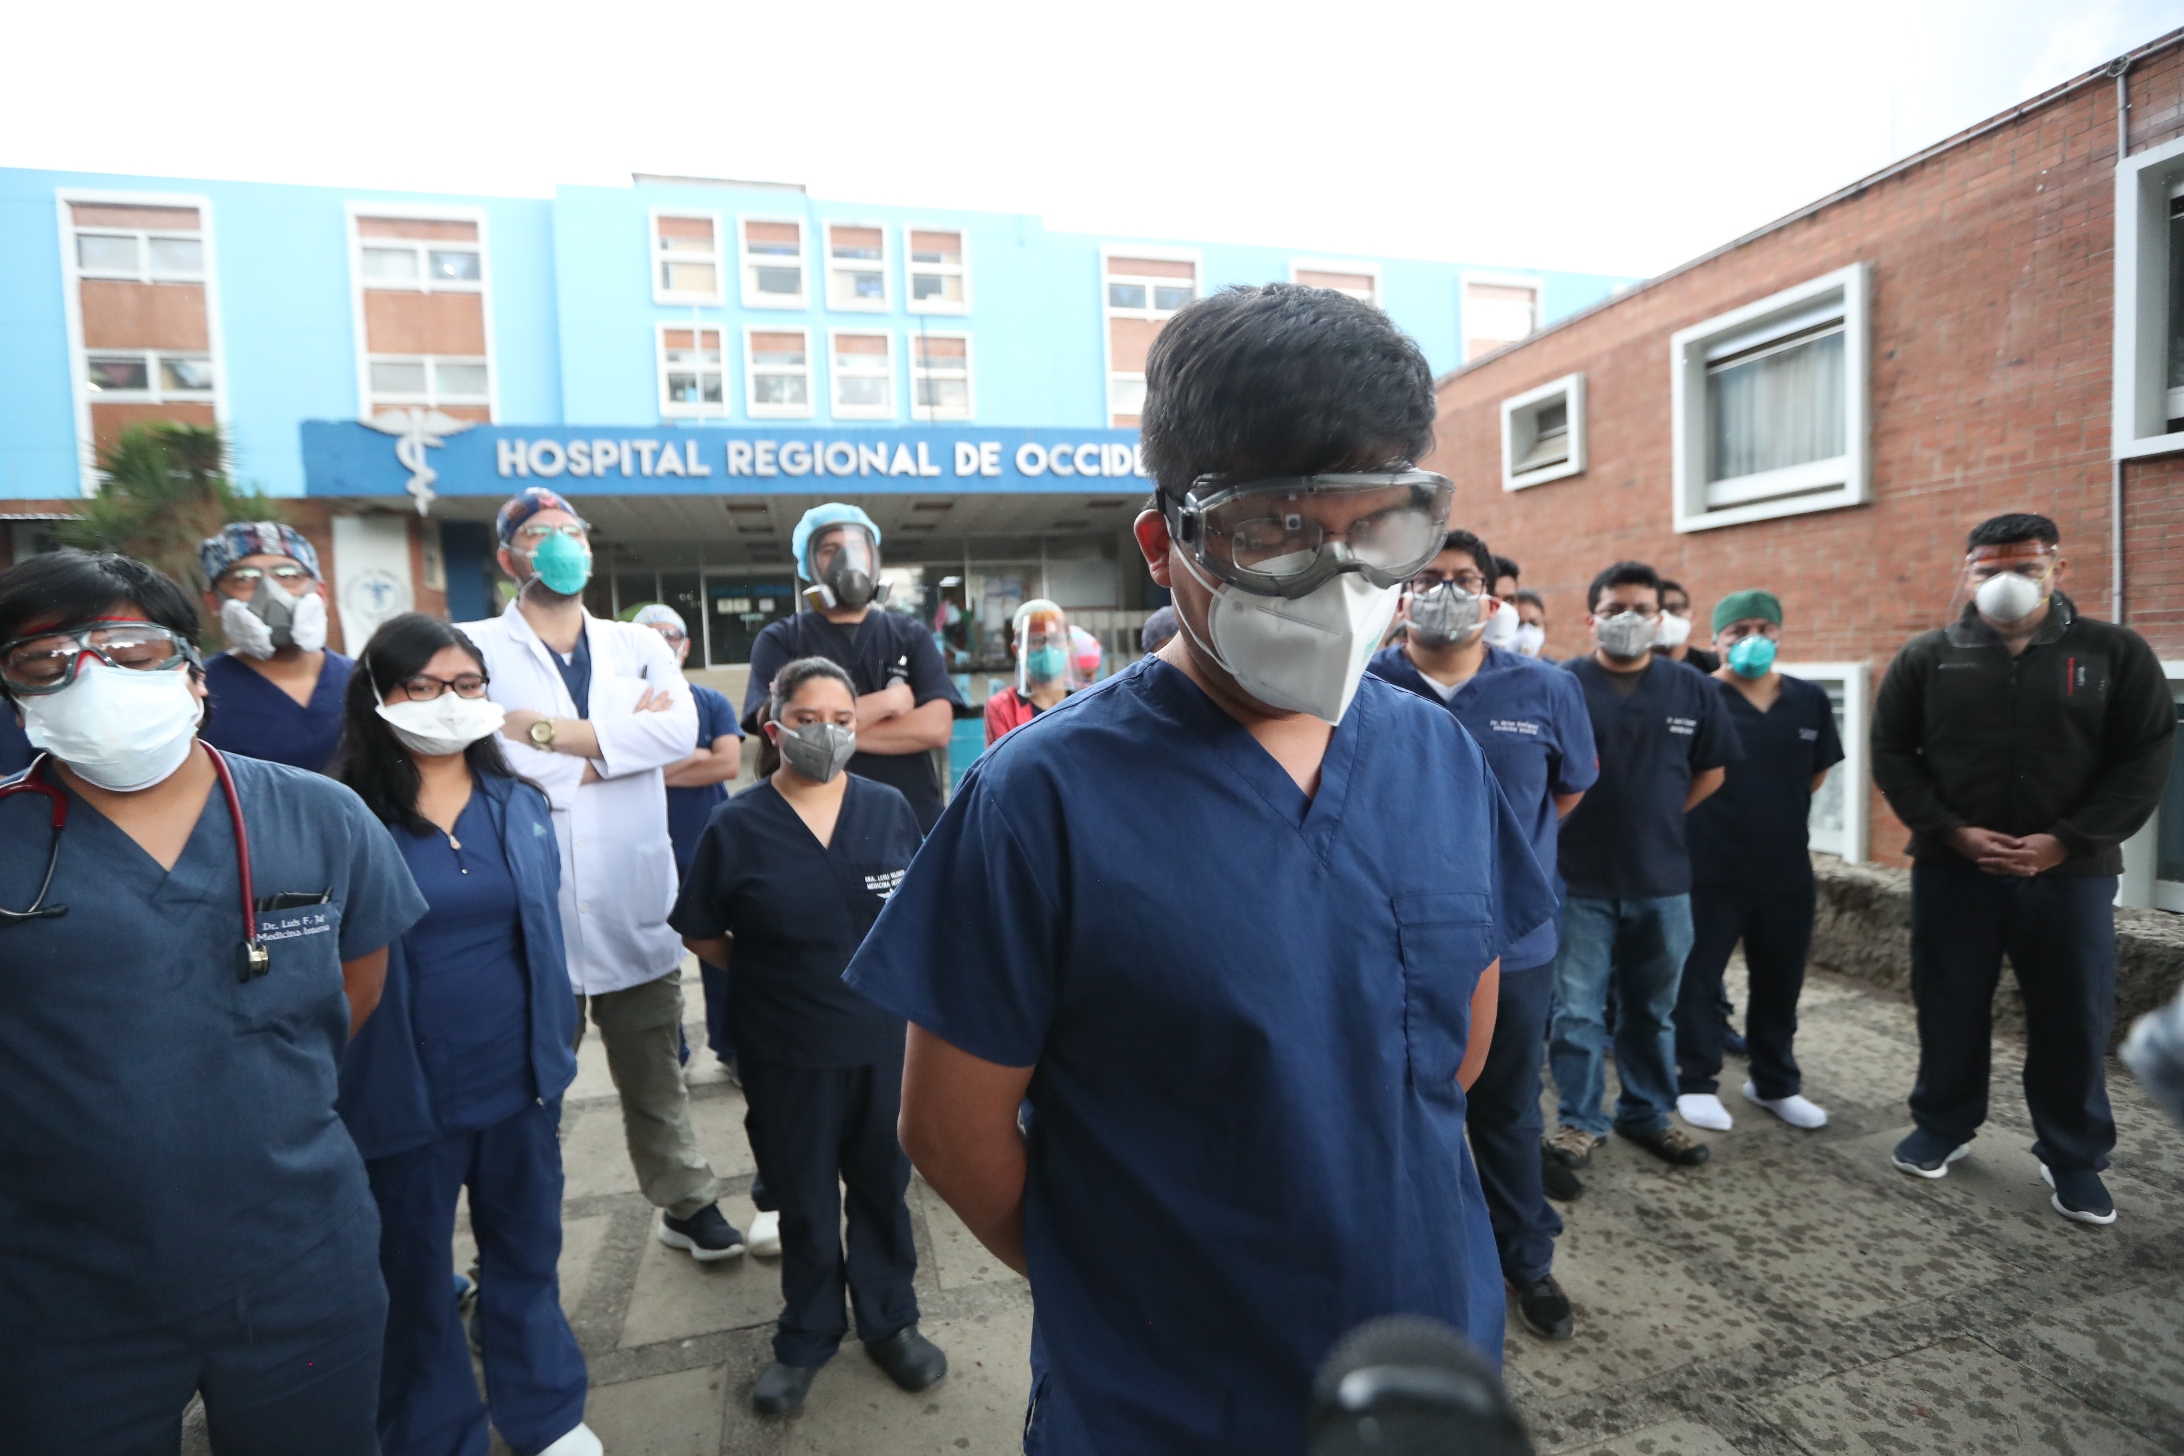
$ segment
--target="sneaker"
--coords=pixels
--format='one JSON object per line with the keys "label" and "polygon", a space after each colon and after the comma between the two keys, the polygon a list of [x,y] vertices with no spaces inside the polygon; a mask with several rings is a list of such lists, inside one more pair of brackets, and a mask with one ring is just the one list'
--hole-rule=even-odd
{"label": "sneaker", "polygon": [[945,1353],[923,1336],[914,1323],[884,1340],[867,1343],[864,1349],[898,1387],[907,1392],[916,1393],[929,1389],[945,1377],[948,1367]]}
{"label": "sneaker", "polygon": [[1827,1124],[1829,1115],[1825,1109],[1796,1093],[1780,1099],[1767,1099],[1758,1095],[1755,1083],[1748,1080],[1742,1086],[1742,1095],[1749,1101],[1767,1110],[1792,1126],[1808,1130],[1821,1128]]}
{"label": "sneaker", "polygon": [[1729,1131],[1733,1125],[1733,1119],[1717,1094],[1709,1093],[1679,1094],[1676,1105],[1678,1114],[1686,1123],[1698,1128],[1715,1131]]}
{"label": "sneaker", "polygon": [[1521,1323],[1536,1336],[1552,1341],[1570,1340],[1574,1334],[1574,1318],[1570,1300],[1550,1274],[1531,1281],[1510,1282],[1509,1286],[1517,1297],[1517,1308]]}
{"label": "sneaker", "polygon": [[780,1216],[778,1211],[758,1211],[754,1217],[747,1238],[748,1252],[761,1257],[778,1257],[782,1250],[780,1234]]}
{"label": "sneaker", "polygon": [[1580,1128],[1563,1123],[1545,1140],[1544,1149],[1547,1156],[1571,1171],[1581,1170],[1590,1166],[1592,1150],[1600,1143],[1600,1138]]}
{"label": "sneaker", "polygon": [[1721,1049],[1724,1054],[1742,1059],[1749,1059],[1749,1045],[1746,1037],[1730,1028],[1725,1023],[1721,1035]]}
{"label": "sneaker", "polygon": [[1573,1201],[1583,1193],[1583,1185],[1574,1172],[1560,1161],[1543,1145],[1541,1149],[1542,1177],[1543,1191],[1548,1198],[1563,1202]]}
{"label": "sneaker", "polygon": [[604,1456],[604,1447],[599,1437],[582,1422],[540,1452],[538,1456]]}
{"label": "sneaker", "polygon": [[1677,1166],[1696,1166],[1707,1161],[1710,1156],[1710,1148],[1672,1124],[1657,1130],[1643,1133],[1619,1127],[1616,1131],[1626,1138],[1641,1145],[1664,1161]]}
{"label": "sneaker", "polygon": [[2058,1176],[2047,1164],[2041,1163],[2042,1178],[2053,1191],[2050,1204],[2066,1219],[2092,1225],[2105,1226],[2117,1222],[2118,1214],[2101,1178],[2091,1170],[2067,1171]]}
{"label": "sneaker", "polygon": [[668,1247],[689,1252],[694,1259],[703,1262],[721,1260],[742,1254],[746,1247],[742,1234],[729,1223],[714,1204],[709,1204],[687,1219],[677,1219],[663,1212],[658,1231],[659,1241]]}
{"label": "sneaker", "polygon": [[788,1417],[800,1413],[807,1394],[819,1367],[797,1367],[774,1361],[759,1377],[752,1390],[752,1404],[759,1414]]}
{"label": "sneaker", "polygon": [[1948,1165],[1967,1156],[1972,1147],[1970,1141],[1954,1146],[1949,1139],[1922,1129],[1915,1129],[1890,1153],[1893,1166],[1904,1173],[1928,1179],[1938,1179],[1946,1176]]}

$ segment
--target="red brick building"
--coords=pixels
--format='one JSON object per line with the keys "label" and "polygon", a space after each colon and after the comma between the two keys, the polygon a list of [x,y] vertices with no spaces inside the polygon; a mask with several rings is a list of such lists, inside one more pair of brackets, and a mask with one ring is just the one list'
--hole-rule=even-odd
{"label": "red brick building", "polygon": [[[2065,588],[2088,614],[2127,621],[2166,658],[2184,659],[2184,204],[2184,31],[2175,32],[1713,252],[1442,377],[1435,466],[1458,482],[1457,519],[1523,566],[1523,583],[1547,600],[1550,656],[1586,651],[1584,588],[1597,569],[1621,558],[1644,559],[1691,589],[1701,641],[1713,601],[1730,590],[1765,586],[1785,604],[1784,662],[1808,663],[1841,699],[1847,740],[1864,741],[1866,702],[1899,645],[1944,620],[1968,527],[1993,513],[2033,509],[2058,520],[2069,565]],[[1897,863],[1905,833],[1865,782],[1861,750],[1816,817],[1815,846]],[[2184,798],[2138,843],[2125,901],[2184,910]]]}

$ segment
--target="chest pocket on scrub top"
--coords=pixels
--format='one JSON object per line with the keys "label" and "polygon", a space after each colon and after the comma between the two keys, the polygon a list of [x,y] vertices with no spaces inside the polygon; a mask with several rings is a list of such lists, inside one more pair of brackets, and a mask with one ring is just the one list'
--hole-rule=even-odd
{"label": "chest pocket on scrub top", "polygon": [[1489,896],[1467,892],[1420,892],[1393,896],[1404,982],[1404,1024],[1408,1062],[1415,1085],[1444,1089],[1453,1082],[1464,1055],[1469,1025],[1469,1003],[1480,973],[1493,958],[1493,926]]}
{"label": "chest pocket on scrub top", "polygon": [[271,957],[268,971],[247,981],[229,977],[239,1031],[247,1032],[273,1031],[292,1036],[301,1034],[343,991],[340,952],[340,907],[322,892],[270,894],[259,902],[259,934]]}

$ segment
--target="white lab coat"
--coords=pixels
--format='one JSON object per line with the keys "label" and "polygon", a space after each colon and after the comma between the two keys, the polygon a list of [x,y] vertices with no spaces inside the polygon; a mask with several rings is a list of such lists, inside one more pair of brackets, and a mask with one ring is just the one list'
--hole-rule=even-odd
{"label": "white lab coat", "polygon": [[[560,899],[571,980],[578,994],[599,994],[641,985],[676,970],[685,951],[667,922],[679,886],[667,821],[663,768],[687,758],[696,747],[697,715],[691,692],[663,638],[651,628],[596,618],[587,612],[583,620],[591,657],[589,718],[599,741],[600,758],[592,761],[503,738],[501,743],[515,771],[540,785],[549,797],[562,863]],[[579,717],[554,655],[512,602],[499,618],[462,625],[484,655],[491,699],[510,709],[529,708],[555,718]],[[645,690],[669,689],[675,700],[664,712],[633,712]],[[601,774],[595,783],[580,784],[587,761]]]}

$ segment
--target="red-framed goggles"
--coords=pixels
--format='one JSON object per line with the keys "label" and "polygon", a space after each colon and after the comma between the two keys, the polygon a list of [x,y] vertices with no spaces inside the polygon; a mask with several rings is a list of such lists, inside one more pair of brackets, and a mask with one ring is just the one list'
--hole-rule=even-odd
{"label": "red-framed goggles", "polygon": [[1382,589],[1403,585],[1443,549],[1454,487],[1444,475],[1407,468],[1393,471],[1278,477],[1233,483],[1218,475],[1201,476],[1171,509],[1171,533],[1205,572],[1253,595],[1302,597],[1342,572],[1355,571]]}
{"label": "red-framed goggles", "polygon": [[58,692],[74,684],[83,658],[90,656],[109,666],[136,671],[165,671],[184,661],[195,667],[201,663],[194,643],[169,629],[144,620],[99,618],[63,627],[47,628],[0,644],[0,682],[12,696],[41,696]]}

